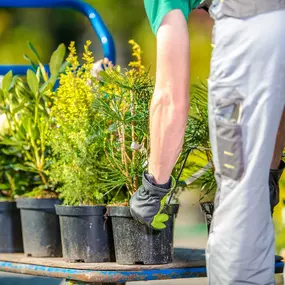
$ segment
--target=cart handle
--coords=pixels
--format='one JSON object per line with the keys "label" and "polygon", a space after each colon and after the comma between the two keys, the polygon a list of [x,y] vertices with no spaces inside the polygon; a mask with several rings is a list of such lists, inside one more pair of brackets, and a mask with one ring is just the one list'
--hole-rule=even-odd
{"label": "cart handle", "polygon": [[[114,64],[116,63],[115,46],[112,36],[107,28],[98,12],[91,5],[80,0],[20,0],[0,0],[0,8],[65,8],[70,8],[78,11],[85,15],[89,19],[92,26],[101,42],[103,50],[104,57],[108,58]],[[26,65],[0,65],[0,75],[4,75],[11,70],[16,74],[20,75],[24,75],[30,66]]]}

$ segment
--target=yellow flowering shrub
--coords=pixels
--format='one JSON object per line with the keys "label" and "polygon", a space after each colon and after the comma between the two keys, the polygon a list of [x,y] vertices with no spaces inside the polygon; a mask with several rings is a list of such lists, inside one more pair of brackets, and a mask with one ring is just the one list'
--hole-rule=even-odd
{"label": "yellow flowering shrub", "polygon": [[57,190],[60,194],[60,198],[64,199],[65,204],[77,205],[81,204],[90,205],[103,202],[103,193],[98,188],[97,183],[96,161],[100,152],[99,142],[96,138],[94,131],[96,120],[92,105],[94,97],[94,83],[91,77],[94,59],[89,49],[91,42],[87,41],[84,47],[84,52],[82,58],[84,63],[80,65],[73,41],[69,47],[69,55],[66,61],[69,63],[64,74],[61,74],[59,88],[52,94],[55,98],[51,116],[52,120],[49,135],[49,139],[52,149],[54,158],[51,161],[51,176],[53,180],[58,186]]}

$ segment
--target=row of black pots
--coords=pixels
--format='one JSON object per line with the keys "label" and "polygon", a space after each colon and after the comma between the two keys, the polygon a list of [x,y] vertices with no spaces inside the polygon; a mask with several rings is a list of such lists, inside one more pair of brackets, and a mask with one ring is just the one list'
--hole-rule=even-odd
{"label": "row of black pots", "polygon": [[0,237],[0,252],[4,253],[23,252],[28,256],[41,257],[62,256],[68,262],[106,262],[115,261],[120,264],[163,264],[172,262],[173,254],[173,234],[174,220],[178,210],[178,205],[173,205],[171,214],[165,230],[159,231],[152,230],[137,222],[132,218],[128,207],[82,206],[61,206],[59,200],[53,199],[19,199],[15,202],[6,202],[0,203]]}

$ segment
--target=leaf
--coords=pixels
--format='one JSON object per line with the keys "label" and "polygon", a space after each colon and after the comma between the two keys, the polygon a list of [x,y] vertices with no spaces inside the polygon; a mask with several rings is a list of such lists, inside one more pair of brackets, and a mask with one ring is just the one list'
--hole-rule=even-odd
{"label": "leaf", "polygon": [[8,139],[2,139],[4,140],[0,140],[0,145],[6,145],[15,146],[19,146],[23,144],[24,144],[24,142],[16,141]]}
{"label": "leaf", "polygon": [[10,188],[10,186],[6,184],[0,184],[0,190],[9,190]]}
{"label": "leaf", "polygon": [[35,74],[32,70],[28,69],[27,74],[27,82],[29,86],[29,87],[34,94],[37,95],[38,93],[39,87],[39,83],[37,78]]}
{"label": "leaf", "polygon": [[151,224],[154,229],[161,230],[166,228],[166,225],[163,223],[158,222],[154,220]]}
{"label": "leaf", "polygon": [[18,75],[14,75],[16,76],[13,76],[12,81],[10,87],[10,89],[14,87],[16,84],[18,80],[19,76]]}
{"label": "leaf", "polygon": [[4,102],[4,94],[2,89],[0,89],[0,102]]}
{"label": "leaf", "polygon": [[56,78],[62,65],[65,56],[66,50],[66,48],[64,44],[60,44],[56,50],[53,53],[50,60],[50,71],[54,81]]}
{"label": "leaf", "polygon": [[155,215],[153,220],[151,224],[153,228],[160,230],[166,228],[165,221],[166,223],[169,219],[169,216],[166,214],[159,214]]}
{"label": "leaf", "polygon": [[10,88],[12,81],[13,75],[12,71],[9,71],[4,77],[2,81],[2,90],[7,91],[11,90],[10,89]]}
{"label": "leaf", "polygon": [[39,62],[40,60],[40,58],[35,48],[32,44],[32,43],[28,41],[28,46],[33,53],[36,57],[38,60]]}
{"label": "leaf", "polygon": [[71,65],[69,62],[65,61],[61,66],[59,70],[59,73],[61,73],[65,72],[66,68]]}
{"label": "leaf", "polygon": [[41,70],[39,66],[36,71],[36,76],[38,80],[39,83],[40,81],[40,77],[41,79],[40,75],[41,77]]}
{"label": "leaf", "polygon": [[19,151],[16,147],[12,147],[14,148],[9,148],[3,149],[1,150],[3,154],[10,155],[14,155],[16,157],[18,155]]}
{"label": "leaf", "polygon": [[46,82],[41,86],[39,91],[41,92],[39,93],[44,93],[48,90],[52,89],[52,84],[48,82]]}
{"label": "leaf", "polygon": [[47,72],[44,66],[41,62],[39,62],[39,66],[44,80],[46,83],[48,80]]}
{"label": "leaf", "polygon": [[37,66],[28,55],[24,54],[24,59],[28,61],[30,64],[34,72],[37,70]]}
{"label": "leaf", "polygon": [[29,167],[27,167],[21,164],[15,164],[11,166],[13,167],[13,169],[17,171],[20,170],[28,172],[36,172]]}
{"label": "leaf", "polygon": [[16,106],[13,110],[14,115],[15,114],[24,109],[25,108],[25,104],[29,102],[28,101],[26,98],[26,100],[22,100],[20,104]]}
{"label": "leaf", "polygon": [[163,223],[169,220],[169,216],[166,214],[159,214],[155,216],[155,220],[158,222]]}

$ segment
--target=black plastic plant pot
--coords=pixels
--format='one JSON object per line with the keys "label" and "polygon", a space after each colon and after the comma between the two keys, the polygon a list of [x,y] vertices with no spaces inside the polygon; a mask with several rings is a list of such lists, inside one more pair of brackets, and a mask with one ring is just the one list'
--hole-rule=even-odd
{"label": "black plastic plant pot", "polygon": [[94,263],[115,261],[111,222],[110,219],[106,219],[106,206],[64,206],[56,205],[56,212],[58,216],[59,214],[62,241],[63,255],[64,260],[71,262],[84,262],[89,263],[94,262]]}
{"label": "black plastic plant pot", "polygon": [[173,238],[174,222],[176,215],[178,212],[179,205],[171,205],[172,210],[169,219],[166,223],[167,227],[160,231],[152,230],[136,221],[131,216],[129,207],[112,206],[108,207],[108,214],[111,218],[112,222],[115,249],[116,263],[126,265],[141,264],[147,265],[158,264],[165,264],[173,262]]}
{"label": "black plastic plant pot", "polygon": [[62,256],[61,242],[60,233],[59,220],[56,214],[54,205],[62,203],[57,199],[38,199],[22,198],[17,200],[17,206],[21,212],[22,229],[24,248],[24,252],[26,256],[39,257],[57,257]]}
{"label": "black plastic plant pot", "polygon": [[0,202],[0,229],[1,227],[0,234],[0,253],[12,253],[23,252],[22,230],[21,225],[20,211],[16,206],[16,202]]}
{"label": "black plastic plant pot", "polygon": [[205,216],[205,221],[207,226],[208,234],[209,234],[214,211],[214,202],[203,202],[199,204],[202,212]]}

